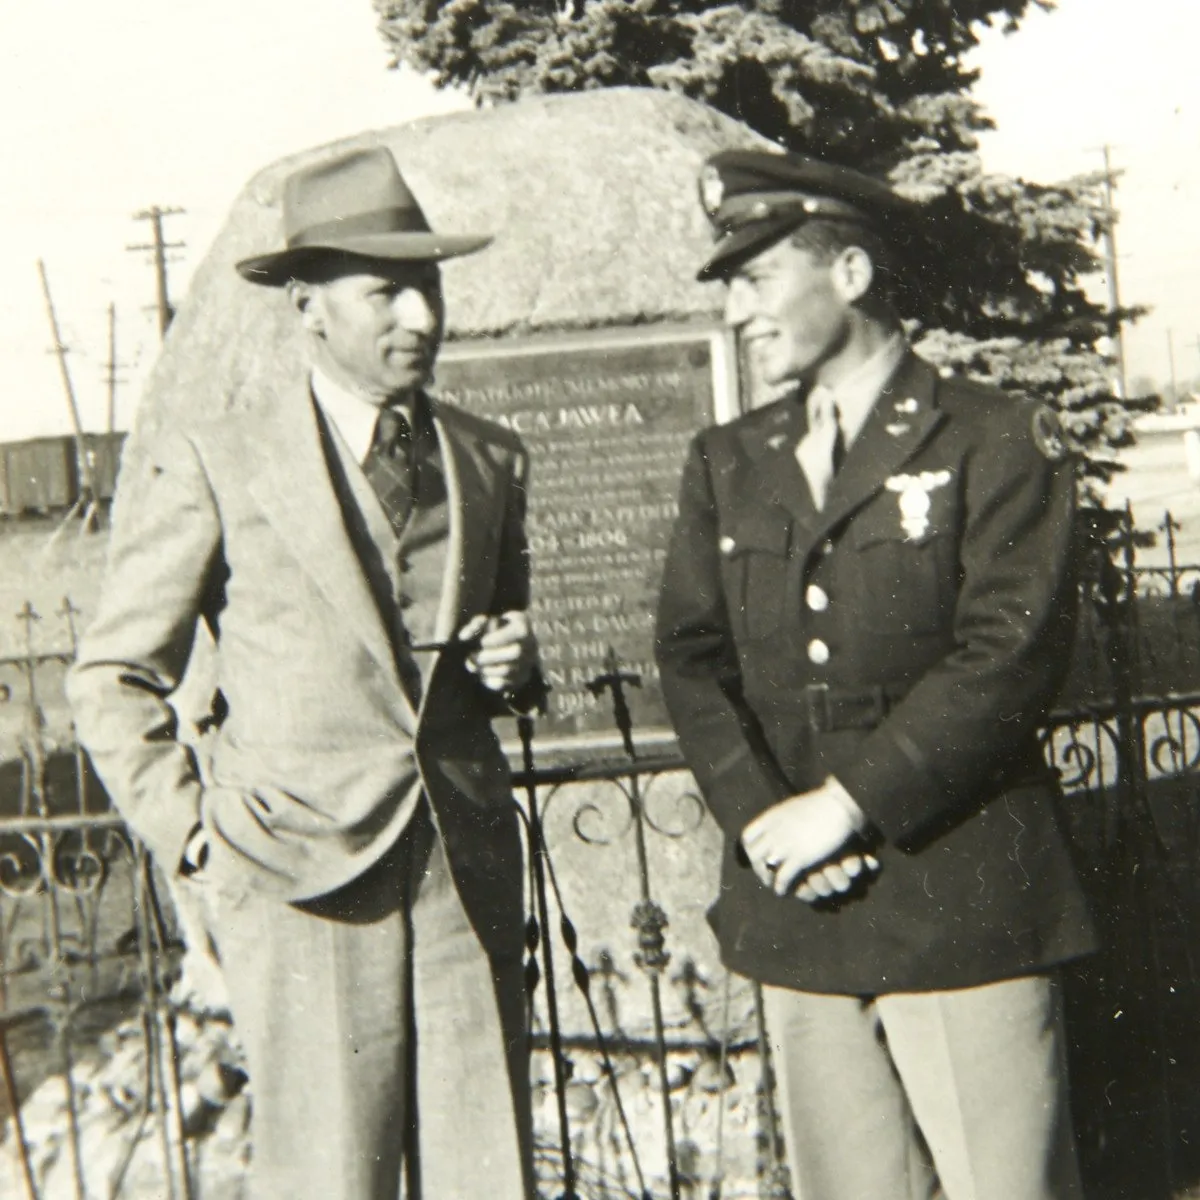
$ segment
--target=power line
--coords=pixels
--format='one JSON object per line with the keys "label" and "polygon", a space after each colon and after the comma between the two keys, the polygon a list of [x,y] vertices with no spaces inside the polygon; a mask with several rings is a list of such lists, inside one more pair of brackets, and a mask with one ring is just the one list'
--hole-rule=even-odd
{"label": "power line", "polygon": [[67,361],[68,347],[63,343],[43,260],[37,259],[37,265],[53,339],[51,351],[57,358],[75,436],[76,465],[80,492],[67,518],[82,510],[84,526],[88,530],[94,526],[96,489],[91,459],[87,451],[80,415]]}
{"label": "power line", "polygon": [[116,424],[117,398],[117,384],[121,382],[117,368],[125,364],[119,363],[117,358],[116,309],[115,303],[110,302],[107,309],[108,323],[108,352],[103,379],[107,389],[107,414],[106,429],[110,435],[115,432]]}
{"label": "power line", "polygon": [[158,320],[160,336],[165,336],[174,314],[169,295],[167,268],[167,250],[184,248],[185,242],[166,242],[163,227],[163,218],[183,214],[186,210],[179,208],[165,208],[155,205],[133,214],[133,219],[149,221],[152,229],[152,242],[126,246],[128,251],[152,251],[154,256]]}

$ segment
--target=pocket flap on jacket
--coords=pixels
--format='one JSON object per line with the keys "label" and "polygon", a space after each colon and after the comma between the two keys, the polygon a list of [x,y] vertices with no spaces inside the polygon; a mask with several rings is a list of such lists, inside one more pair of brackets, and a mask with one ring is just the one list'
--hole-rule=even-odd
{"label": "pocket flap on jacket", "polygon": [[791,542],[792,518],[780,508],[746,515],[729,525],[723,532],[719,544],[724,555],[731,556],[752,551],[786,556]]}

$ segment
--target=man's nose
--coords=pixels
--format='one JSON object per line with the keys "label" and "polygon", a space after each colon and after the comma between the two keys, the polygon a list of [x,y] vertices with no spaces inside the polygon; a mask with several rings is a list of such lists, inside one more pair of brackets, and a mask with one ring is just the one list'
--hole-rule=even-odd
{"label": "man's nose", "polygon": [[725,305],[725,322],[730,328],[737,329],[746,324],[752,315],[751,306],[751,290],[744,279],[736,276],[729,281]]}
{"label": "man's nose", "polygon": [[407,331],[423,334],[434,334],[438,328],[440,305],[438,298],[419,288],[409,287],[399,292],[395,298],[393,309],[398,323]]}

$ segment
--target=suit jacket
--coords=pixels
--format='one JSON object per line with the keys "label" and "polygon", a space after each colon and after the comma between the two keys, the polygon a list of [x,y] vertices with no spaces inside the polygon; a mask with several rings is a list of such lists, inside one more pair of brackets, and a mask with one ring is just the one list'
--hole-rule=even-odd
{"label": "suit jacket", "polygon": [[[805,422],[803,404],[786,399],[698,435],[690,450],[661,594],[657,642],[664,694],[685,755],[726,838],[721,890],[713,915],[726,963],[746,975],[781,986],[846,994],[966,986],[1036,970],[1093,949],[1094,935],[1059,820],[1057,789],[1039,750],[1035,731],[1064,675],[1071,647],[1076,588],[1072,559],[1073,471],[1038,452],[1033,405],[958,379],[945,379],[911,355],[898,368],[834,478],[823,511],[816,510],[793,453]],[[756,880],[736,846],[752,817],[791,794],[815,787],[831,772],[848,788],[880,837],[881,873],[862,895],[832,907],[776,898]],[[869,719],[823,719],[829,710]]]}
{"label": "suit jacket", "polygon": [[[244,409],[156,430],[133,447],[121,476],[103,596],[67,683],[80,737],[116,804],[168,873],[177,868],[189,831],[201,819],[212,840],[207,873],[220,888],[255,888],[294,902],[331,891],[361,874],[388,850],[426,792],[468,914],[489,949],[516,952],[521,934],[521,851],[508,771],[490,722],[499,702],[465,669],[464,656],[446,650],[428,667],[418,708],[401,680],[396,653],[331,477],[330,450],[305,378],[266,390]],[[514,434],[464,412],[432,404],[448,492],[449,538],[435,637],[446,640],[469,615],[525,608],[530,584],[523,526],[526,456]],[[182,741],[169,700],[182,678],[201,619],[212,631],[223,719],[211,738],[207,771]],[[360,508],[377,525],[387,525],[365,477],[356,468],[344,474]]]}

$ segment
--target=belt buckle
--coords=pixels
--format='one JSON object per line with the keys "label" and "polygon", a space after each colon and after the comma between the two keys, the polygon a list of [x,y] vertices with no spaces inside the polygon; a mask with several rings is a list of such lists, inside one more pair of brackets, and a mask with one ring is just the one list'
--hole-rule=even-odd
{"label": "belt buckle", "polygon": [[817,734],[828,732],[832,729],[832,714],[830,704],[830,688],[828,682],[805,684],[806,707],[810,732]]}

